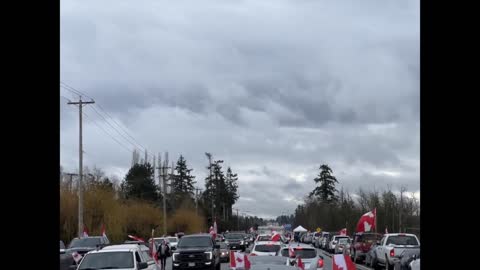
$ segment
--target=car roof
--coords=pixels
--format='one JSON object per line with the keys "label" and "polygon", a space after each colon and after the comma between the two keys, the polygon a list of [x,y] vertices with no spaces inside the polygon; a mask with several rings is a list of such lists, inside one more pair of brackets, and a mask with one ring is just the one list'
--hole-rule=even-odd
{"label": "car roof", "polygon": [[278,241],[259,241],[254,244],[256,245],[281,245],[284,244]]}
{"label": "car roof", "polygon": [[107,246],[100,250],[102,250],[136,250],[141,249],[140,245],[136,244],[120,244],[118,245],[113,245]]}
{"label": "car roof", "polygon": [[310,245],[301,243],[296,245],[292,244],[283,248],[288,248],[290,247],[296,249],[294,248],[309,249],[316,249]]}
{"label": "car roof", "polygon": [[384,234],[384,236],[416,236],[415,234],[403,233],[390,233],[388,234]]}
{"label": "car roof", "polygon": [[209,238],[213,237],[211,235],[206,233],[201,233],[203,234],[197,234],[185,235],[181,238],[199,237],[211,237]]}

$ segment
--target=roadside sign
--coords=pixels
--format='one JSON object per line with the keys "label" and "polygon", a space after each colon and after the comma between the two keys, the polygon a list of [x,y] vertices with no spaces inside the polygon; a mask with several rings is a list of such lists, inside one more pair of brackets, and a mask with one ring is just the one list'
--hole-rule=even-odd
{"label": "roadside sign", "polygon": [[319,232],[317,233],[321,232],[321,228],[317,227],[316,232]]}

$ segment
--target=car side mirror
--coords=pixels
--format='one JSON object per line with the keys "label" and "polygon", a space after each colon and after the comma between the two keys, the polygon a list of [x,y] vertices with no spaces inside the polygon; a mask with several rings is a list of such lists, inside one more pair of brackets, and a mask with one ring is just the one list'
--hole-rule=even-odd
{"label": "car side mirror", "polygon": [[148,268],[148,263],[146,262],[141,262],[139,263],[138,264],[138,269],[144,269]]}
{"label": "car side mirror", "polygon": [[220,245],[219,244],[215,244],[214,247],[216,249],[220,249]]}

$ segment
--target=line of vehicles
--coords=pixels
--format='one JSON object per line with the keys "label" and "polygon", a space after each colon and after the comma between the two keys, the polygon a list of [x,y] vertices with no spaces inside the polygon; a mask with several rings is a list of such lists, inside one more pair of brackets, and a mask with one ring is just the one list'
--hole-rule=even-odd
{"label": "line of vehicles", "polygon": [[385,234],[373,233],[356,233],[351,237],[334,232],[317,232],[313,233],[304,233],[299,238],[301,243],[309,244],[315,247],[334,254],[348,254],[354,263],[362,263],[374,269],[405,270],[415,270],[419,269],[420,261],[420,242],[416,235],[405,233],[389,233]]}
{"label": "line of vehicles", "polygon": [[[420,259],[420,241],[414,234],[394,233],[387,234],[369,233],[356,233],[351,237],[333,232],[309,233],[302,234],[299,238],[299,242],[291,242],[289,233],[282,234],[279,241],[272,241],[272,234],[259,234],[239,232],[230,232],[217,235],[216,240],[209,234],[196,234],[153,238],[154,243],[159,246],[164,242],[170,247],[172,259],[172,269],[203,269],[220,270],[221,262],[230,262],[230,250],[238,251],[246,253],[252,265],[252,270],[261,269],[270,265],[270,269],[295,269],[299,256],[303,262],[306,270],[323,270],[324,264],[322,253],[318,252],[317,248],[336,254],[346,254],[356,263],[362,263],[375,269],[414,270],[419,269]],[[69,270],[120,269],[157,269],[151,254],[149,244],[152,239],[145,242],[128,240],[118,245],[111,245],[106,237],[98,236],[91,236],[73,239],[67,247],[60,240],[60,269]],[[82,259],[76,263],[72,256],[74,252],[81,255]]]}

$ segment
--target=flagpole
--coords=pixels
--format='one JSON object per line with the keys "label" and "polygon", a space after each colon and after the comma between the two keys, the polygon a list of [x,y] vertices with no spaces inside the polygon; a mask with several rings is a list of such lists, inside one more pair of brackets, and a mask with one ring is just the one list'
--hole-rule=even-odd
{"label": "flagpole", "polygon": [[374,212],[375,210],[375,233],[377,233],[377,210],[375,207]]}

